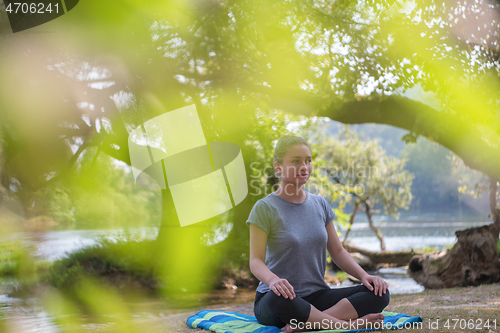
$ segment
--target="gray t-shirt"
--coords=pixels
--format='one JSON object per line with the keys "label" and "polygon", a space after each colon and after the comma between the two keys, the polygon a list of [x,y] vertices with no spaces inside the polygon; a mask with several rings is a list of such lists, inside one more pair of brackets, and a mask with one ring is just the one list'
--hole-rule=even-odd
{"label": "gray t-shirt", "polygon": [[[273,193],[257,201],[252,209],[246,222],[247,226],[251,223],[259,227],[268,234],[265,263],[270,270],[279,277],[287,279],[292,286],[297,296],[306,296],[323,288],[329,288],[328,284],[324,280],[326,265],[326,253],[328,236],[325,226],[336,217],[329,204],[324,198],[306,191],[306,200],[301,203],[293,203],[284,199]],[[256,291],[264,293],[270,290],[269,286],[261,281],[258,286]]]}

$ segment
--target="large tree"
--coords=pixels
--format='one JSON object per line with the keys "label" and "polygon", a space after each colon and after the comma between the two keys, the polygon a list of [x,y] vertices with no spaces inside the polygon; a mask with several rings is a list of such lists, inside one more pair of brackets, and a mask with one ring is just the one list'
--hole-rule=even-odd
{"label": "large tree", "polygon": [[[129,164],[127,140],[129,130],[162,113],[195,103],[208,141],[231,141],[241,146],[247,169],[258,154],[258,146],[248,144],[250,129],[258,126],[256,113],[276,109],[307,116],[325,116],[344,123],[360,123],[373,122],[393,125],[410,131],[404,139],[411,142],[418,135],[426,136],[456,153],[469,166],[488,174],[495,185],[500,177],[500,160],[497,104],[498,88],[498,60],[494,34],[499,24],[495,18],[497,5],[483,6],[477,2],[462,5],[451,2],[424,1],[418,3],[385,1],[335,2],[312,0],[274,2],[249,0],[245,1],[160,2],[148,1],[129,1],[121,4],[98,1],[84,1],[69,13],[40,27],[58,34],[37,34],[21,33],[2,36],[2,73],[9,73],[2,82],[0,102],[7,115],[3,133],[12,148],[22,142],[11,134],[25,122],[27,109],[36,114],[29,99],[19,107],[23,89],[50,71],[53,77],[37,88],[52,102],[42,105],[63,111],[62,116],[40,118],[47,124],[66,121],[67,139],[80,138],[79,150],[86,149],[84,142],[99,143],[100,150]],[[170,192],[167,188],[163,193],[163,227],[160,232],[159,253],[169,252],[173,249],[198,245],[201,230],[168,228],[179,224]],[[227,239],[214,247],[227,252],[231,245],[238,245],[248,235],[244,224],[254,199],[249,197],[235,208],[233,229]],[[26,182],[43,183],[46,174],[64,174],[63,162],[78,157],[58,142],[59,152],[35,174],[25,173]],[[418,84],[435,94],[441,104],[437,108],[395,93]],[[477,26],[474,14],[478,7],[492,18],[484,29],[491,31],[479,41],[467,26]],[[106,117],[109,128],[107,133],[88,135],[88,126]],[[492,211],[496,221],[500,221],[496,203],[492,202]],[[83,66],[89,76],[81,75],[74,69]],[[59,130],[49,132],[56,143]],[[107,73],[99,78],[94,73],[100,69]],[[50,141],[37,142],[46,148],[51,146]],[[38,93],[30,88],[27,93],[33,97]],[[51,165],[60,158],[59,168]],[[26,158],[37,160],[35,153]]]}

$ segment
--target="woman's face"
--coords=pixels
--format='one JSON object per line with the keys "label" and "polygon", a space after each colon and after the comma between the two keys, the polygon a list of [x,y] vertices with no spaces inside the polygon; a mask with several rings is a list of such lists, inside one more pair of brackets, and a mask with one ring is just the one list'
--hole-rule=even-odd
{"label": "woman's face", "polygon": [[281,174],[281,181],[284,183],[291,183],[300,186],[306,183],[310,176],[312,171],[312,154],[310,148],[306,145],[301,144],[289,147],[287,152],[283,159],[283,164],[274,163],[274,167],[277,172]]}

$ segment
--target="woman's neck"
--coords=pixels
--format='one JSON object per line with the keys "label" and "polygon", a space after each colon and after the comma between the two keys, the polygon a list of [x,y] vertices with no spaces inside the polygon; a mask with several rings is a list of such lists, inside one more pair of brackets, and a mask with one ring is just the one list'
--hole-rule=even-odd
{"label": "woman's neck", "polygon": [[296,203],[300,203],[304,201],[307,195],[302,184],[299,188],[294,184],[291,183],[287,184],[280,184],[279,188],[273,193],[288,201]]}

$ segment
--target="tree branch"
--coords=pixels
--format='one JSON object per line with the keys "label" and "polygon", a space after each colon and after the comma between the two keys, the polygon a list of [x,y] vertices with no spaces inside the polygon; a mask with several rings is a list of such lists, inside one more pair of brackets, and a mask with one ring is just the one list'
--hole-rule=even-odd
{"label": "tree branch", "polygon": [[455,115],[439,111],[424,103],[401,96],[365,97],[346,103],[340,103],[336,100],[325,107],[318,107],[318,101],[309,104],[311,96],[303,98],[306,92],[298,93],[291,91],[284,93],[279,91],[272,95],[273,105],[291,113],[307,116],[314,116],[327,117],[333,120],[347,124],[375,123],[395,126],[428,138],[436,142],[450,150],[460,157],[468,167],[478,170],[496,179],[500,179],[500,148],[495,148],[487,144],[482,138],[482,133],[472,126],[474,124],[467,123]]}

